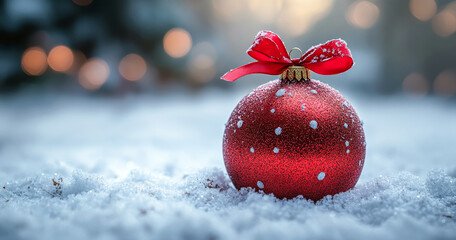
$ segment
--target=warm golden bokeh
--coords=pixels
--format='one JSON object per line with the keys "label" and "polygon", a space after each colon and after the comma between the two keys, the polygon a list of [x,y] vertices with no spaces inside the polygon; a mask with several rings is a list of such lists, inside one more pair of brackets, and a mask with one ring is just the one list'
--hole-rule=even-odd
{"label": "warm golden bokeh", "polygon": [[215,17],[221,20],[228,21],[235,21],[238,15],[241,10],[241,6],[244,0],[228,0],[230,1],[224,0],[212,0],[212,2],[214,10],[214,17]]}
{"label": "warm golden bokeh", "polygon": [[82,6],[86,6],[91,4],[94,0],[71,0],[77,5]]}
{"label": "warm golden bokeh", "polygon": [[456,32],[456,14],[453,10],[449,8],[446,8],[443,10],[434,17],[432,21],[432,25],[434,32],[438,35],[442,37],[447,37],[451,35],[455,32]]}
{"label": "warm golden bokeh", "polygon": [[321,0],[317,1],[309,0],[289,0],[284,3],[281,11],[275,14],[278,14],[277,26],[283,31],[292,36],[297,36],[301,35],[305,33],[315,24],[320,20],[329,14],[333,4],[333,0]]}
{"label": "warm golden bokeh", "polygon": [[281,9],[283,4],[283,0],[248,0],[248,4],[250,11],[254,17],[263,23],[270,23],[274,22],[275,19],[279,17],[279,13]]}
{"label": "warm golden bokeh", "polygon": [[435,1],[436,0],[410,0],[409,6],[411,11],[412,15],[421,21],[427,21],[429,20],[436,14],[437,10],[437,5]]}
{"label": "warm golden bokeh", "polygon": [[65,46],[61,45],[55,47],[49,52],[47,60],[49,67],[56,71],[60,72],[64,72],[69,70],[71,68],[74,61],[74,56],[72,50]]}
{"label": "warm golden bokeh", "polygon": [[215,67],[215,63],[214,58],[210,56],[205,54],[200,54],[191,59],[189,66],[189,75],[192,80],[198,83],[205,83],[211,81],[215,76],[216,72]]}
{"label": "warm golden bokeh", "polygon": [[31,47],[26,50],[22,56],[21,65],[24,72],[29,75],[36,76],[43,74],[46,70],[47,69],[46,54],[43,49],[42,49],[38,47]]}
{"label": "warm golden bokeh", "polygon": [[131,81],[135,81],[141,79],[145,74],[147,70],[147,65],[144,59],[140,56],[136,54],[127,54],[121,61],[119,65],[119,72],[123,78],[124,77],[127,80]]}
{"label": "warm golden bokeh", "polygon": [[437,76],[433,84],[433,88],[435,93],[444,97],[450,97],[456,94],[456,73],[453,71],[449,70],[445,70]]}
{"label": "warm golden bokeh", "polygon": [[192,44],[192,39],[190,34],[186,30],[179,28],[173,28],[166,33],[163,39],[163,46],[166,53],[170,56],[174,58],[180,58],[184,56],[190,51]]}
{"label": "warm golden bokeh", "polygon": [[422,97],[420,96],[425,96],[429,91],[429,83],[425,76],[419,73],[411,73],[403,80],[403,84],[402,84],[404,92],[405,92],[412,95]]}
{"label": "warm golden bokeh", "polygon": [[106,81],[109,76],[109,72],[110,72],[108,64],[104,60],[95,58],[96,59],[91,59],[86,62],[81,68],[79,72],[79,83],[85,88],[89,90],[95,90],[101,87]]}
{"label": "warm golden bokeh", "polygon": [[363,29],[367,29],[373,26],[377,21],[380,15],[380,11],[378,7],[374,3],[367,1],[356,1],[350,5],[347,11],[346,16],[347,21],[353,25],[359,28]]}

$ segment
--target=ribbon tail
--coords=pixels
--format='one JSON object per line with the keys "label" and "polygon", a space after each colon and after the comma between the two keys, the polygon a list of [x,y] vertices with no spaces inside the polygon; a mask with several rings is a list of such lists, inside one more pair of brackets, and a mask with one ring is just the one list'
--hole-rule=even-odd
{"label": "ribbon tail", "polygon": [[258,73],[263,74],[276,75],[281,73],[290,65],[288,64],[281,63],[265,62],[254,62],[247,64],[232,70],[228,72],[221,77],[221,79],[232,82],[246,75],[250,74],[254,74]]}

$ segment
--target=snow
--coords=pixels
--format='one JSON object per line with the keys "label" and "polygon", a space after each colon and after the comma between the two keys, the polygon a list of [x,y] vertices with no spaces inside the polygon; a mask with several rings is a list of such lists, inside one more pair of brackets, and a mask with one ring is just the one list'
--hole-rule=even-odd
{"label": "snow", "polygon": [[276,96],[279,97],[280,97],[284,96],[284,95],[286,91],[286,89],[280,89],[276,92]]}
{"label": "snow", "polygon": [[254,153],[254,148],[252,146],[250,149],[251,154],[252,153]]}
{"label": "snow", "polygon": [[344,123],[344,127],[347,128],[348,128],[348,124],[346,123]]}
{"label": "snow", "polygon": [[274,147],[273,151],[274,153],[278,153],[279,152],[279,148],[275,147]]}
{"label": "snow", "polygon": [[[222,92],[214,92],[195,97],[185,95],[131,96],[112,98],[73,96],[0,96],[0,239],[340,239],[456,239],[456,167],[454,141],[456,110],[453,103],[431,98],[413,99],[397,96],[380,97],[351,95],[342,92],[364,121],[366,137],[369,143],[365,162],[358,162],[365,167],[358,183],[353,190],[326,198],[316,203],[301,198],[282,200],[246,189],[238,191],[232,185],[225,171],[221,144],[225,123],[235,105],[246,92],[230,94]],[[385,128],[387,122],[395,122]]]}
{"label": "snow", "polygon": [[270,109],[271,113],[275,113],[275,109],[271,109],[271,111]]}
{"label": "snow", "polygon": [[240,128],[242,127],[243,123],[242,119],[241,121],[240,119],[237,123],[237,127]]}
{"label": "snow", "polygon": [[258,180],[257,185],[261,190],[262,188],[263,190],[264,186],[263,182],[259,181]]}
{"label": "snow", "polygon": [[321,181],[322,180],[325,178],[325,173],[324,172],[320,172],[317,177],[317,179]]}
{"label": "snow", "polygon": [[346,145],[348,148],[349,144],[349,141],[346,141],[345,143],[345,147]]}
{"label": "snow", "polygon": [[309,126],[313,129],[317,129],[317,125],[318,125],[317,121],[313,120],[311,120],[309,125],[311,125]]}
{"label": "snow", "polygon": [[312,88],[311,93],[316,94],[317,94],[317,91],[313,89]]}
{"label": "snow", "polygon": [[277,127],[275,130],[275,134],[278,135],[280,135],[282,132],[282,128],[281,127]]}

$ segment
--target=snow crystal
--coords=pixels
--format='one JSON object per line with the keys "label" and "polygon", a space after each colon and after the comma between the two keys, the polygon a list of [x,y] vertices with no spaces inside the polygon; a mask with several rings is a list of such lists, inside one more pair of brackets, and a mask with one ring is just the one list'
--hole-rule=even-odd
{"label": "snow crystal", "polygon": [[261,189],[265,188],[264,187],[264,185],[262,181],[258,181],[257,184],[257,186]]}
{"label": "snow crystal", "polygon": [[292,96],[292,93],[290,92],[289,91],[288,96]]}
{"label": "snow crystal", "polygon": [[320,172],[317,177],[319,181],[320,179],[320,181],[323,180],[325,177],[325,173],[324,172]]}
{"label": "snow crystal", "polygon": [[282,132],[282,128],[281,127],[277,127],[275,130],[275,134],[278,135],[280,135]]}
{"label": "snow crystal", "polygon": [[346,123],[344,123],[344,127],[347,128],[348,128],[348,124]]}
{"label": "snow crystal", "polygon": [[305,111],[306,108],[304,103],[303,105],[302,103],[301,108],[302,109],[300,110]]}
{"label": "snow crystal", "polygon": [[316,94],[317,94],[317,91],[313,89],[312,88],[311,93]]}
{"label": "snow crystal", "polygon": [[250,149],[251,154],[252,153],[254,153],[254,148],[252,146]]}
{"label": "snow crystal", "polygon": [[343,107],[344,106],[348,108],[348,104],[347,101],[344,101],[343,103]]}
{"label": "snow crystal", "polygon": [[237,123],[237,127],[240,128],[242,127],[243,123],[242,119],[241,121],[240,119]]}
{"label": "snow crystal", "polygon": [[346,141],[345,144],[348,148],[349,145],[349,141]]}
{"label": "snow crystal", "polygon": [[271,113],[275,113],[275,109],[271,109],[270,111]]}
{"label": "snow crystal", "polygon": [[350,152],[350,150],[347,149],[346,152],[348,155]]}
{"label": "snow crystal", "polygon": [[359,160],[359,166],[362,166],[362,162],[363,161]]}
{"label": "snow crystal", "polygon": [[286,91],[286,89],[281,89],[277,91],[276,94],[277,97],[281,97],[284,96],[284,95]]}
{"label": "snow crystal", "polygon": [[279,152],[279,148],[275,147],[274,147],[273,151],[274,153],[278,153]]}
{"label": "snow crystal", "polygon": [[313,120],[311,120],[310,123],[310,127],[313,129],[317,129],[317,125],[318,125],[317,121]]}

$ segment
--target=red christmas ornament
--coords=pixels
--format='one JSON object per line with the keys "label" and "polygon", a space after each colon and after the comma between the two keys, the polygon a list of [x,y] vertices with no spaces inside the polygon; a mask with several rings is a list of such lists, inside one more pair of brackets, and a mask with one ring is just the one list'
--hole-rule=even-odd
{"label": "red christmas ornament", "polygon": [[232,81],[250,73],[281,74],[280,79],[262,85],[242,99],[233,111],[226,125],[223,143],[223,154],[227,171],[233,183],[237,188],[248,187],[274,194],[277,198],[291,198],[301,195],[307,199],[318,200],[327,195],[332,195],[349,190],[354,187],[361,173],[364,164],[366,144],[362,124],[353,108],[340,93],[327,85],[315,80],[310,80],[309,70],[322,74],[336,74],[348,70],[354,63],[344,40],[333,40],[309,49],[300,59],[291,59],[279,37],[272,32],[262,31],[257,35],[253,44],[247,52],[258,61],[235,69],[224,75],[222,79]]}

